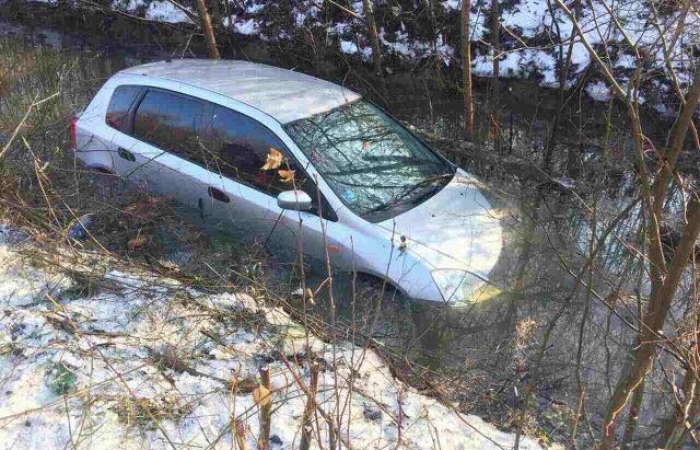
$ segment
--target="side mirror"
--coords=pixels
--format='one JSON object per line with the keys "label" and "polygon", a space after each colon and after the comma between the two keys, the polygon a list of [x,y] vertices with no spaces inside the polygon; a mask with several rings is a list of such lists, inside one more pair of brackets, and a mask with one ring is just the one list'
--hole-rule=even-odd
{"label": "side mirror", "polygon": [[291,210],[304,211],[311,209],[312,205],[312,199],[306,192],[299,190],[283,191],[278,195],[277,200],[278,206],[283,209]]}

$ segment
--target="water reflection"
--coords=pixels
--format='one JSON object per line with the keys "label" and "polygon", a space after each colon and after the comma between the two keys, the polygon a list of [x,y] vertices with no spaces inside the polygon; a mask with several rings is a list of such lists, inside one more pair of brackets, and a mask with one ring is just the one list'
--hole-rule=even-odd
{"label": "water reflection", "polygon": [[[317,291],[314,308],[305,309],[297,303],[297,312],[307,312],[327,325],[336,322],[343,330],[330,330],[363,345],[370,335],[395,362],[453,377],[449,398],[472,406],[471,411],[488,416],[507,412],[506,407],[518,403],[505,393],[518,391],[534,377],[533,357],[537,351],[541,334],[531,330],[544,330],[556,318],[537,376],[536,394],[539,407],[546,408],[555,402],[574,405],[579,388],[573,380],[580,376],[587,390],[587,409],[594,418],[607,398],[633,339],[637,310],[646,293],[643,255],[645,236],[639,232],[644,219],[638,200],[639,190],[633,170],[608,170],[605,155],[589,146],[576,158],[580,174],[574,187],[546,183],[532,165],[517,165],[513,160],[539,159],[547,127],[539,131],[515,125],[504,134],[505,152],[499,156],[501,165],[453,154],[451,158],[477,173],[488,187],[486,194],[502,221],[504,247],[499,262],[488,276],[500,289],[486,300],[456,310],[408,302],[389,290],[342,273],[332,274],[337,318],[333,318],[324,266],[299,268],[298,261],[273,256],[265,269],[271,297],[294,300],[292,294],[301,284]],[[258,276],[253,256],[231,270],[233,253],[251,256],[251,246],[242,246],[236,238],[208,228],[207,224],[195,225],[191,240],[193,251],[170,239],[182,231],[176,227],[161,233],[167,260],[188,268],[208,270],[212,279],[243,285]],[[461,103],[457,100],[434,102],[431,116],[426,113],[424,95],[414,93],[398,98],[394,107],[407,121],[447,139],[459,136]],[[682,209],[684,194],[679,188],[671,194],[671,208]],[[671,248],[678,223],[663,224]],[[568,147],[560,159],[567,159],[575,152]],[[476,154],[488,154],[488,147],[474,149]],[[674,313],[680,319],[684,312],[682,303]],[[199,216],[196,212],[187,220],[194,224]],[[121,59],[113,63],[114,68],[126,65]],[[645,401],[654,402],[658,398],[650,394]],[[451,148],[440,148],[447,155]],[[201,250],[204,244],[213,251]]]}

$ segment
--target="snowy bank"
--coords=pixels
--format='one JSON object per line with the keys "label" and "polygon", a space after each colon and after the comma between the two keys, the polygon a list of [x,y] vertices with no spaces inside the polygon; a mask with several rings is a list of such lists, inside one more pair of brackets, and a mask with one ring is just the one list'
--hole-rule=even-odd
{"label": "snowy bank", "polygon": [[[685,15],[681,8],[660,8],[652,2],[613,2],[606,0],[578,3],[577,19],[587,41],[605,61],[609,61],[617,80],[626,88],[639,64],[643,69],[642,82],[654,104],[664,104],[673,90],[666,59],[677,73],[680,86],[686,86],[691,82],[700,49],[700,18],[695,11]],[[593,69],[593,79],[588,80],[587,69],[594,67],[591,58],[568,15],[552,0],[516,0],[501,3],[501,37],[500,76],[506,78],[533,78],[543,87],[557,88],[560,84],[558,70],[560,57],[571,55],[571,64],[565,88],[573,87],[586,75],[586,83],[595,85],[584,90],[595,101],[606,101],[610,96],[600,94],[606,88]],[[372,49],[363,20],[363,1],[351,1],[349,10],[336,9],[333,14],[320,11],[318,2],[307,0],[290,0],[290,9],[280,7],[277,3],[258,0],[247,0],[242,2],[230,2],[228,16],[222,17],[221,22],[234,33],[255,36],[265,41],[297,39],[303,42],[310,31],[327,36],[337,47],[337,52],[371,61]],[[432,25],[414,19],[422,14],[423,2],[403,3],[376,1],[379,33],[383,55],[413,63],[433,57],[447,65],[460,66],[460,50],[459,19],[461,4],[460,0],[441,0],[435,2],[431,16],[436,26],[432,33]],[[490,2],[472,2],[470,39],[473,44],[472,68],[476,76],[491,77],[493,56],[488,44],[490,37],[489,12]],[[182,11],[176,11],[170,2],[158,0],[113,0],[112,7],[126,12],[172,23],[190,21]],[[685,24],[685,33],[675,37],[675,31],[681,22]],[[642,57],[638,60],[630,43],[634,44]],[[576,2],[563,1],[572,9]]]}
{"label": "snowy bank", "polygon": [[[395,380],[379,355],[343,341],[334,346],[309,335],[282,310],[265,306],[244,293],[207,295],[164,278],[115,270],[110,263],[96,256],[71,264],[71,273],[56,269],[61,257],[36,258],[41,253],[33,243],[6,229],[0,235],[0,448],[48,450],[82,446],[86,448],[233,448],[232,424],[238,424],[250,449],[258,448],[259,410],[252,392],[259,384],[258,371],[264,365],[270,369],[272,390],[271,448],[298,449],[311,363],[320,366],[317,406],[312,427],[327,449],[328,417],[342,447],[354,448],[465,449],[511,448],[515,438],[472,415],[463,415]],[[519,443],[522,450],[543,448],[534,440],[526,437]],[[310,447],[319,448],[315,436]]]}

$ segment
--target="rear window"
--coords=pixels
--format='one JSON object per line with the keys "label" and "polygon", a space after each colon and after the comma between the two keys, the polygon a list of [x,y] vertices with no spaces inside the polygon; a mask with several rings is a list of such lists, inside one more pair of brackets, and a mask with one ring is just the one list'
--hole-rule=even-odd
{"label": "rear window", "polygon": [[128,113],[136,98],[141,90],[141,87],[137,86],[120,86],[115,89],[109,104],[105,120],[107,125],[121,131],[125,131],[125,127]]}
{"label": "rear window", "polygon": [[202,153],[205,149],[200,143],[199,136],[205,114],[205,106],[202,102],[186,96],[149,89],[138,107],[134,120],[133,131],[134,136],[159,148],[194,162],[201,163],[205,160]]}

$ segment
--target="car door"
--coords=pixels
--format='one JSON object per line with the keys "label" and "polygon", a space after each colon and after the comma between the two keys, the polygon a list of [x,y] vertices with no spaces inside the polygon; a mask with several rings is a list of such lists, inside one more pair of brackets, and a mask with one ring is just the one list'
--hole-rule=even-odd
{"label": "car door", "polygon": [[203,165],[207,151],[201,135],[210,115],[210,109],[207,103],[192,97],[160,89],[148,88],[135,110],[133,117],[132,134],[137,142],[128,150],[132,158],[126,158],[125,169],[122,173],[127,172],[153,192],[176,199],[182,204],[191,208],[198,208],[203,216],[207,200],[226,201],[225,196],[217,196],[217,191],[211,188],[212,175]]}
{"label": "car door", "polygon": [[117,86],[112,93],[105,117],[105,122],[114,132],[109,136],[108,145],[110,153],[109,162],[112,170],[126,180],[132,183],[139,184],[140,171],[135,170],[138,166],[136,162],[136,157],[133,152],[133,148],[139,142],[131,136],[131,129],[133,113],[146,88],[142,86],[130,85]]}
{"label": "car door", "polygon": [[[308,255],[321,258],[324,253],[322,232],[318,212],[324,210],[324,220],[334,220],[334,212],[321,196],[322,209],[318,207],[318,195],[315,185],[298,165],[280,138],[258,121],[244,114],[222,106],[214,105],[207,139],[219,157],[217,161],[210,161],[210,170],[220,177],[221,188],[232,200],[228,208],[219,208],[218,217],[223,220],[227,220],[240,231],[265,243],[272,250],[282,249],[294,253],[300,249]],[[305,190],[314,200],[313,210],[304,212],[284,210],[277,205],[278,193],[294,189]]]}

